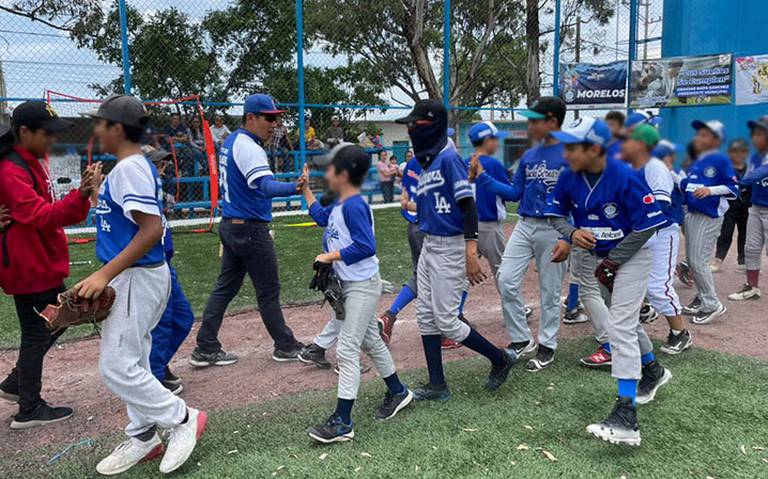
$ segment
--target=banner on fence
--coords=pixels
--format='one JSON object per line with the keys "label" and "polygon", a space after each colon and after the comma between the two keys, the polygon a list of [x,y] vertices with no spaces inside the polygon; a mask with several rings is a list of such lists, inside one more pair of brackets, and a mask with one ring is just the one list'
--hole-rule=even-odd
{"label": "banner on fence", "polygon": [[735,79],[736,101],[736,105],[746,105],[764,103],[768,103],[768,55],[760,55],[758,56],[750,56],[740,57],[735,59]]}
{"label": "banner on fence", "polygon": [[630,80],[630,108],[646,108],[696,106],[728,104],[732,102],[732,56],[728,54],[689,57],[679,57],[651,60],[641,60],[632,62]]}
{"label": "banner on fence", "polygon": [[626,61],[619,61],[606,64],[578,63],[560,63],[559,95],[564,102],[570,106],[586,108],[593,107],[597,108],[622,107],[626,106],[626,86],[628,65]]}

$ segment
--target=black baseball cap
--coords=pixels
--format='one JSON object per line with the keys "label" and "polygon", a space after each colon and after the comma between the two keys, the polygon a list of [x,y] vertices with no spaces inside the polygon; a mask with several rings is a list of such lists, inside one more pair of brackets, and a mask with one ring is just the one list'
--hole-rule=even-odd
{"label": "black baseball cap", "polygon": [[68,129],[72,127],[73,123],[59,118],[57,114],[49,104],[43,101],[27,101],[16,107],[13,111],[11,121],[15,130],[23,126],[36,129],[41,129],[53,133],[57,133]]}
{"label": "black baseball cap", "polygon": [[144,129],[149,121],[149,117],[145,106],[138,98],[120,94],[115,94],[106,98],[95,112],[90,112],[89,115],[94,118],[99,118],[139,129]]}
{"label": "black baseball cap", "polygon": [[529,119],[539,119],[556,118],[559,124],[562,124],[564,120],[566,112],[566,105],[559,97],[544,96],[533,102],[527,110],[517,112],[522,116]]}
{"label": "black baseball cap", "polygon": [[151,161],[154,163],[164,161],[171,158],[173,154],[163,149],[159,149],[154,147],[150,145],[143,145],[141,148],[142,153]]}
{"label": "black baseball cap", "polygon": [[421,120],[438,121],[447,121],[447,110],[441,101],[430,99],[421,100],[415,104],[411,112],[405,117],[397,119],[394,121],[399,124],[406,124]]}
{"label": "black baseball cap", "polygon": [[760,128],[768,132],[768,115],[766,115],[761,117],[757,120],[751,120],[747,122],[749,129],[752,130],[756,128]]}

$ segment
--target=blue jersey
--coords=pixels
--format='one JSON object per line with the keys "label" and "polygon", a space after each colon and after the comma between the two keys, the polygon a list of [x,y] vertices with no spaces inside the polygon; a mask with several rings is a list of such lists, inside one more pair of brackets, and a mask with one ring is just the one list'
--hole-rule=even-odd
{"label": "blue jersey", "polygon": [[[411,201],[416,201],[419,176],[422,171],[422,167],[418,160],[414,157],[406,163],[402,173],[402,189],[407,192]],[[412,212],[402,209],[401,212],[404,218],[409,222],[414,224],[418,224],[418,216],[417,212]]]}
{"label": "blue jersey", "polygon": [[464,234],[464,217],[458,207],[458,201],[473,196],[472,186],[469,184],[467,171],[464,163],[456,151],[449,143],[433,160],[427,168],[420,175],[416,200],[420,227],[421,232],[438,236],[452,236]]}
{"label": "blue jersey", "polygon": [[323,245],[325,252],[339,251],[342,261],[335,261],[333,266],[340,279],[347,281],[361,281],[369,279],[379,272],[378,266],[379,262],[376,256],[376,245],[373,216],[371,208],[360,195],[355,195],[341,202],[335,201],[327,207],[323,207],[317,202],[313,203],[309,209],[309,213],[319,226],[325,227],[323,238]]}
{"label": "blue jersey", "polygon": [[[474,187],[479,221],[488,222],[502,221],[506,219],[507,212],[504,199],[489,189],[484,187],[480,183],[475,183]],[[485,173],[498,182],[504,185],[510,186],[509,175],[500,161],[493,157],[485,155],[479,155],[479,161],[483,168]],[[469,168],[471,157],[464,160],[466,168]]]}
{"label": "blue jersey", "polygon": [[741,179],[741,183],[745,186],[751,187],[751,204],[763,207],[768,207],[768,156],[754,153],[750,159],[749,166],[749,172]]}
{"label": "blue jersey", "polygon": [[173,257],[174,253],[174,249],[172,235],[170,226],[166,225],[165,234],[163,239],[165,258],[166,262],[170,263]]}
{"label": "blue jersey", "polygon": [[606,147],[606,159],[620,160],[622,155],[622,144],[623,142],[617,139],[613,139]]}
{"label": "blue jersey", "polygon": [[[714,218],[722,216],[728,209],[728,199],[735,199],[738,194],[736,182],[736,175],[730,159],[718,151],[713,151],[702,154],[691,166],[686,177],[681,183],[681,188],[685,195],[685,202],[688,206],[688,211],[700,213]],[[701,187],[721,187],[724,191],[720,193],[716,192],[704,198],[695,198],[692,192]]]}
{"label": "blue jersey", "polygon": [[564,157],[564,145],[560,143],[550,145],[542,144],[532,147],[523,154],[511,183],[520,196],[515,201],[519,201],[518,214],[523,217],[544,218],[546,210],[548,197],[552,194],[561,172],[567,169],[568,165]]}
{"label": "blue jersey", "polygon": [[273,176],[269,164],[267,155],[261,146],[259,138],[245,129],[239,128],[227,137],[220,149],[219,156],[219,165],[220,185],[222,192],[222,217],[270,222],[272,218],[272,201],[261,189],[257,188],[257,182],[260,178]]}
{"label": "blue jersey", "polygon": [[674,182],[673,176],[665,164],[657,158],[652,157],[648,162],[636,171],[638,177],[645,186],[649,188],[657,201],[664,215],[666,222],[665,226],[676,224],[681,224],[678,220],[677,213],[674,209],[673,204],[673,197],[675,189],[679,191]]}
{"label": "blue jersey", "polygon": [[[142,155],[136,154],[127,157],[118,162],[109,174],[100,189],[96,211],[97,234],[96,241],[96,255],[101,262],[106,264],[122,252],[138,232],[138,227],[133,219],[132,212],[138,212],[162,217],[162,188],[160,176],[153,164]],[[143,266],[161,263],[166,259],[162,239],[132,266]]]}
{"label": "blue jersey", "polygon": [[590,230],[596,238],[595,253],[604,257],[632,231],[642,231],[662,226],[666,220],[650,189],[639,179],[637,174],[626,164],[618,160],[607,160],[605,169],[591,186],[584,173],[566,169],[560,176],[554,191],[547,206],[547,216],[572,217],[575,227]]}

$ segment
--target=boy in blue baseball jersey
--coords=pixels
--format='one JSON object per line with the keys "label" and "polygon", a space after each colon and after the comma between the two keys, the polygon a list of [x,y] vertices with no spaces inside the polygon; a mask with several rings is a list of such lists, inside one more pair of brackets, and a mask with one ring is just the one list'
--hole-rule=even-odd
{"label": "boy in blue baseball jersey", "polygon": [[[659,366],[653,354],[653,346],[638,319],[652,262],[651,253],[646,243],[666,220],[652,193],[625,163],[605,157],[605,146],[610,138],[609,128],[602,120],[591,118],[577,119],[565,132],[552,132],[553,136],[565,144],[565,152],[570,168],[561,174],[547,207],[553,226],[564,236],[570,239],[574,247],[585,251],[578,264],[572,265],[577,271],[581,298],[591,318],[605,325],[612,348],[612,375],[618,380],[618,398],[610,415],[603,422],[587,426],[587,431],[597,437],[615,444],[640,445],[640,436],[636,414],[636,404],[651,401],[661,383],[649,374],[649,365]],[[610,308],[603,299],[601,288],[610,294]],[[670,373],[662,368],[662,377],[669,379]],[[569,216],[573,218],[573,226],[566,221]]]}
{"label": "boy in blue baseball jersey", "polygon": [[687,264],[694,278],[697,291],[697,296],[689,305],[683,308],[683,314],[689,315],[693,324],[706,324],[726,313],[727,309],[718,299],[710,266],[723,220],[723,216],[729,207],[728,200],[736,198],[738,191],[735,180],[736,176],[730,159],[718,150],[725,139],[725,126],[719,121],[713,120],[708,122],[694,121],[692,125],[697,132],[694,140],[698,155],[681,184],[688,210],[684,221]]}
{"label": "boy in blue baseball jersey", "polygon": [[[118,161],[104,182],[99,192],[97,211],[97,231],[96,254],[104,266],[74,287],[82,298],[98,298],[108,285],[115,289],[116,301],[102,327],[99,370],[107,388],[125,403],[130,423],[125,429],[128,439],[97,465],[99,474],[111,475],[123,472],[140,462],[163,456],[160,466],[160,472],[169,473],[177,469],[189,458],[206,425],[206,414],[190,407],[164,387],[153,375],[150,368],[151,331],[158,323],[166,306],[171,290],[170,272],[164,256],[161,180],[153,164],[142,154],[139,142],[149,118],[142,102],[135,98],[123,95],[113,95],[105,100],[94,115],[96,119],[94,133],[105,153],[114,154]],[[167,446],[163,446],[157,429],[170,430]]]}
{"label": "boy in blue baseball jersey", "polygon": [[[546,200],[554,188],[560,174],[567,166],[563,153],[563,145],[550,134],[559,130],[566,114],[566,104],[558,98],[542,97],[526,111],[520,114],[529,118],[528,131],[534,142],[534,146],[523,154],[510,187],[494,178],[480,161],[475,163],[478,174],[476,181],[478,192],[487,191],[509,201],[519,201],[518,214],[520,218],[505,248],[499,270],[498,281],[501,294],[504,325],[511,339],[508,349],[513,350],[518,357],[536,350],[536,356],[527,363],[527,370],[533,372],[539,371],[553,364],[560,322],[560,295],[570,246],[552,226],[546,217]],[[541,308],[541,318],[538,337],[538,348],[532,336],[524,311],[522,288],[523,278],[532,260],[535,260],[539,281]]]}
{"label": "boy in blue baseball jersey", "polygon": [[451,396],[444,377],[441,350],[441,336],[445,336],[483,355],[491,361],[492,368],[485,386],[489,390],[496,390],[504,383],[515,360],[514,352],[499,349],[467,324],[458,319],[458,309],[467,279],[473,284],[481,283],[485,277],[480,267],[477,254],[477,211],[465,165],[447,137],[447,109],[438,100],[420,100],[409,115],[396,121],[407,126],[415,153],[423,168],[419,181],[416,199],[420,228],[425,235],[417,273],[418,288],[417,321],[421,334],[429,375],[429,382],[413,392],[417,400],[446,400]]}
{"label": "boy in blue baseball jersey", "polygon": [[[324,253],[317,256],[315,262],[330,263],[341,281],[344,298],[345,318],[340,323],[337,350],[339,368],[338,397],[336,409],[326,422],[308,429],[309,436],[322,444],[352,440],[354,434],[351,411],[360,386],[360,352],[365,352],[372,360],[388,388],[383,404],[376,413],[377,420],[385,420],[393,417],[413,400],[413,393],[400,382],[390,353],[379,334],[375,314],[381,288],[372,210],[360,194],[360,188],[370,166],[370,158],[362,147],[345,143],[336,146],[329,154],[331,161],[326,173],[329,188],[339,197],[327,207],[320,206],[305,180],[303,194],[309,206],[309,213],[319,226],[325,227],[323,239]],[[305,167],[305,179],[309,174]]]}
{"label": "boy in blue baseball jersey", "polygon": [[749,172],[740,180],[743,186],[751,188],[750,199],[751,204],[747,221],[747,228],[745,248],[746,282],[738,291],[728,296],[730,300],[738,301],[761,298],[759,282],[762,252],[768,242],[768,116],[763,116],[757,120],[748,122],[755,151],[749,160]]}

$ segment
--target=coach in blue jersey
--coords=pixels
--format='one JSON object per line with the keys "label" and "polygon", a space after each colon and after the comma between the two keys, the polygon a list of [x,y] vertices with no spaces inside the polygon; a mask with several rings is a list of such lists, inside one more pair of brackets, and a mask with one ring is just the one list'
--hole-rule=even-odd
{"label": "coach in blue jersey", "polygon": [[221,270],[217,283],[206,305],[197,338],[197,346],[189,361],[195,367],[234,365],[238,358],[232,354],[225,353],[217,337],[227,306],[239,291],[247,272],[256,290],[258,309],[268,332],[274,341],[273,360],[278,361],[296,361],[303,345],[296,340],[291,330],[286,326],[280,304],[280,287],[276,254],[269,228],[272,217],[272,198],[289,196],[299,193],[302,183],[284,183],[275,180],[262,144],[270,138],[281,110],[277,109],[272,98],[264,94],[255,94],[246,98],[242,126],[227,137],[219,152],[219,170],[222,193],[222,218],[219,230],[223,251]]}
{"label": "coach in blue jersey", "polygon": [[738,192],[735,173],[730,159],[719,150],[726,136],[724,125],[719,121],[713,120],[708,122],[694,121],[692,127],[698,131],[694,140],[699,155],[688,171],[688,176],[681,183],[688,209],[684,222],[686,256],[688,265],[693,275],[697,290],[697,297],[683,310],[683,314],[690,315],[693,324],[706,324],[726,313],[727,309],[718,299],[710,266],[723,220],[723,216],[729,207],[727,200],[736,198]]}

